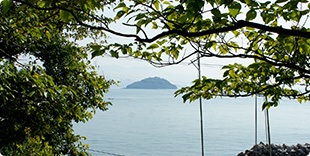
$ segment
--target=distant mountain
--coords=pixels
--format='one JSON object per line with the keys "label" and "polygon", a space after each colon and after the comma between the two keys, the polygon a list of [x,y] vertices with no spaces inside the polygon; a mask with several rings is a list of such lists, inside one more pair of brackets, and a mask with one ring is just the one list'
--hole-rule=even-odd
{"label": "distant mountain", "polygon": [[177,86],[172,84],[168,81],[162,78],[156,77],[149,77],[151,78],[147,78],[140,81],[135,82],[127,86],[126,89],[177,89]]}

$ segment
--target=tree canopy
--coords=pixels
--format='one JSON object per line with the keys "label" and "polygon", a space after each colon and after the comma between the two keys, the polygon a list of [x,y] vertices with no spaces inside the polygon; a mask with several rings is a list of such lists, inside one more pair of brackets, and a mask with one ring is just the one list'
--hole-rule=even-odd
{"label": "tree canopy", "polygon": [[[192,86],[182,88],[176,92],[176,95],[182,95],[183,99],[193,101],[200,97],[210,99],[219,96],[240,97],[261,94],[270,98],[269,102],[264,103],[263,108],[277,106],[281,98],[285,97],[293,99],[297,99],[301,102],[309,100],[309,85],[310,69],[309,58],[310,54],[309,11],[310,3],[306,0],[277,0],[273,1],[245,0],[131,0],[127,1],[119,0],[102,1],[98,0],[75,0],[71,1],[65,0],[54,1],[44,0],[2,0],[1,5],[1,57],[13,60],[19,54],[28,53],[43,61],[44,69],[37,68],[32,72],[27,68],[27,73],[42,73],[45,81],[52,80],[47,75],[53,77],[55,89],[64,91],[47,90],[51,87],[40,86],[50,92],[48,101],[53,102],[54,98],[53,94],[65,93],[59,97],[67,109],[77,105],[83,113],[74,117],[78,112],[71,113],[71,120],[79,120],[85,117],[86,108],[100,107],[104,109],[105,104],[101,105],[96,100],[102,101],[100,87],[106,89],[111,83],[88,72],[82,60],[87,58],[87,53],[77,46],[69,42],[69,39],[79,40],[89,37],[96,40],[90,43],[86,47],[93,57],[97,57],[107,54],[117,58],[124,56],[129,56],[146,60],[155,66],[159,67],[177,64],[197,56],[215,58],[241,58],[253,60],[248,66],[241,63],[228,64],[223,67],[224,73],[222,79],[205,78],[194,80]],[[110,43],[100,38],[107,35],[116,36],[126,38],[133,38],[132,42],[124,43]],[[24,75],[17,79],[12,77],[1,82],[19,81],[23,82]],[[67,57],[79,55],[77,60],[68,63]],[[25,93],[30,98],[32,85]],[[123,29],[118,30],[113,27],[115,23]],[[63,51],[76,53],[64,56]],[[21,75],[15,67],[9,69]],[[79,98],[62,98],[66,95]],[[29,74],[36,81],[34,74]],[[39,100],[40,96],[32,100]],[[91,95],[89,97],[79,95]],[[1,122],[5,121],[1,116]]]}
{"label": "tree canopy", "polygon": [[[117,58],[121,56],[130,56],[146,60],[156,66],[165,66],[179,63],[199,53],[200,57],[237,58],[250,59],[254,62],[247,66],[240,63],[223,66],[224,71],[223,79],[213,79],[205,77],[201,80],[195,80],[192,86],[180,89],[176,94],[183,94],[184,100],[194,100],[201,96],[206,99],[213,98],[217,96],[228,96],[232,97],[249,96],[256,94],[262,94],[271,98],[271,102],[266,102],[263,107],[277,106],[280,99],[284,97],[297,99],[301,102],[309,99],[309,53],[309,33],[308,29],[309,2],[305,0],[281,0],[273,1],[239,0],[207,0],[167,1],[163,0],[101,1],[61,1],[57,2],[45,1],[13,1],[19,4],[48,13],[54,12],[54,16],[60,18],[61,23],[65,23],[67,35],[74,34],[78,40],[89,34],[98,37],[106,33],[126,38],[133,38],[134,42],[126,43],[89,43],[93,57],[109,54]],[[114,23],[120,24],[125,29],[115,30],[110,25]],[[186,47],[193,51],[188,54],[184,53]],[[7,3],[4,8],[10,8]],[[111,14],[106,13],[115,11]]]}
{"label": "tree canopy", "polygon": [[[73,133],[73,122],[85,122],[92,118],[93,113],[97,110],[106,110],[111,103],[103,100],[104,94],[114,82],[99,75],[94,71],[94,67],[89,64],[87,50],[68,40],[63,32],[67,26],[54,14],[58,11],[47,13],[38,9],[32,8],[19,2],[7,1],[1,1],[0,20],[0,72],[0,153],[6,155],[87,155],[86,151],[87,145],[83,145],[80,140],[85,138]],[[34,59],[28,63],[22,63],[19,59],[19,55],[28,55]]]}
{"label": "tree canopy", "polygon": [[[216,80],[204,77],[201,82],[196,80],[192,86],[179,90],[176,94],[184,94],[183,98],[194,100],[201,96],[207,99],[212,98],[218,95],[235,97],[262,94],[271,98],[272,102],[267,103],[263,106],[277,105],[281,97],[296,98],[301,102],[308,100],[308,88],[309,66],[308,62],[309,44],[308,20],[309,10],[308,0],[286,0],[268,1],[246,0],[209,0],[167,1],[163,0],[101,1],[61,1],[57,2],[45,1],[25,1],[21,0],[14,3],[44,12],[48,17],[52,17],[64,25],[65,34],[76,39],[82,39],[91,35],[98,38],[106,34],[129,38],[134,38],[133,42],[123,44],[117,43],[96,42],[89,44],[93,58],[107,53],[117,58],[121,56],[130,56],[147,60],[155,66],[163,66],[177,64],[199,53],[201,57],[234,58],[252,59],[253,63],[247,66],[240,64],[227,65],[223,67],[225,71],[222,79]],[[110,26],[114,23],[120,24],[125,29],[115,30]],[[3,3],[5,10],[10,10],[11,0]],[[192,53],[184,54],[184,48],[191,46]]]}
{"label": "tree canopy", "polygon": [[[229,1],[225,0],[203,1],[195,0],[197,1],[181,1],[177,2],[167,1],[137,1],[133,4],[121,3],[116,7],[118,11],[116,15],[116,19],[127,16],[129,20],[124,26],[135,26],[137,30],[135,36],[137,43],[118,46],[105,46],[104,48],[109,49],[116,56],[120,53],[127,54],[137,57],[141,57],[148,60],[155,65],[162,66],[180,63],[197,53],[202,57],[231,58],[237,58],[252,59],[254,62],[247,66],[240,64],[234,64],[223,66],[224,71],[223,79],[212,79],[205,77],[201,80],[195,80],[192,86],[183,88],[176,92],[177,95],[183,94],[183,99],[193,101],[201,96],[206,99],[222,96],[236,97],[249,96],[256,94],[262,94],[271,98],[271,102],[266,102],[263,107],[277,106],[280,99],[283,97],[298,99],[300,102],[309,100],[308,80],[309,76],[309,41],[308,22],[309,8],[308,1],[283,0],[273,1],[257,1],[251,0]],[[160,30],[159,33],[151,37],[147,35],[149,24],[152,29]],[[191,45],[193,53],[182,55],[185,45]],[[169,58],[164,61],[163,58]],[[161,55],[168,55],[165,57]]]}
{"label": "tree canopy", "polygon": [[[233,1],[229,0],[212,0],[208,1],[192,0],[190,1],[137,1],[120,3],[115,7],[117,11],[115,19],[123,18],[127,20],[123,27],[130,26],[136,27],[136,32],[131,35],[124,32],[119,36],[134,37],[137,42],[124,45],[115,44],[102,47],[102,51],[110,50],[111,55],[117,57],[122,54],[146,59],[156,66],[163,66],[177,64],[199,53],[200,57],[229,58],[241,58],[254,60],[248,67],[240,63],[224,65],[223,79],[213,79],[205,77],[201,80],[195,80],[192,86],[183,88],[176,92],[177,95],[183,94],[183,99],[193,101],[201,96],[206,99],[222,96],[237,97],[250,96],[256,94],[262,94],[269,97],[272,101],[264,103],[263,108],[277,106],[280,99],[284,97],[297,99],[301,102],[309,100],[309,40],[310,35],[308,29],[309,1],[288,0],[266,1],[244,0]],[[189,44],[193,53],[183,54],[184,50]],[[158,33],[153,36],[149,36],[149,29],[155,29]],[[94,51],[95,56],[100,52]]]}

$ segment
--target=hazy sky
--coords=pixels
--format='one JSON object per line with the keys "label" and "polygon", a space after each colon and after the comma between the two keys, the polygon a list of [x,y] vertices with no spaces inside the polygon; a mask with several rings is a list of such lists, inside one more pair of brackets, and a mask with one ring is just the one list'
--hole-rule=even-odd
{"label": "hazy sky", "polygon": [[[99,56],[93,59],[92,62],[97,68],[98,74],[104,74],[107,78],[116,80],[122,82],[119,87],[124,87],[130,83],[149,77],[157,76],[166,79],[179,87],[187,85],[190,85],[193,80],[198,78],[198,71],[194,65],[188,63],[190,60],[184,62],[184,63],[160,68],[156,68],[146,61],[141,60],[132,58],[122,58],[118,59],[112,58],[108,56],[102,57]],[[221,69],[224,64],[237,62],[241,63],[246,61],[239,59],[228,60],[212,58],[203,58],[201,61],[201,65],[202,75],[211,78],[221,78],[223,71]]]}
{"label": "hazy sky", "polygon": [[[128,58],[122,58],[116,59],[106,55],[104,56],[99,56],[93,59],[92,60],[92,64],[96,66],[99,74],[104,74],[107,78],[116,80],[121,82],[119,87],[125,87],[132,82],[141,80],[148,77],[152,77],[157,76],[166,79],[179,87],[183,86],[190,85],[192,81],[198,78],[198,71],[196,67],[192,64],[190,64],[191,59],[187,60],[183,63],[159,68],[155,67],[146,61],[140,59]],[[214,58],[205,58],[201,60],[201,65],[202,75],[209,77],[216,78],[221,78],[222,74],[222,65],[226,64],[227,60],[218,59]],[[108,42],[111,43],[115,42],[120,43],[127,43],[133,42],[133,39],[123,38],[118,37],[108,34],[109,36]],[[187,49],[188,53],[190,53],[190,49]],[[83,41],[81,42],[87,43],[87,41]]]}
{"label": "hazy sky", "polygon": [[[181,64],[173,65],[161,68],[156,68],[146,61],[141,60],[132,58],[120,58],[118,59],[107,56],[102,57],[98,56],[92,60],[93,65],[97,66],[98,74],[104,74],[107,78],[116,80],[121,82],[119,87],[125,87],[132,82],[141,80],[148,77],[152,77],[157,76],[166,79],[179,87],[183,86],[190,85],[192,81],[198,78],[198,71],[196,67],[190,63],[191,59],[187,60]],[[222,76],[223,70],[221,70],[222,66],[228,63],[244,63],[249,62],[248,60],[238,59],[228,59],[206,58],[202,58],[201,61],[201,65],[202,75],[211,78],[221,78]],[[133,38],[126,38],[114,36],[108,33],[107,32],[108,37],[107,39],[108,43],[129,43],[133,42]],[[121,24],[115,24],[111,26],[114,30],[125,33],[134,34],[136,30],[128,28],[124,31],[125,26]],[[156,35],[155,31],[151,30],[147,30],[149,37]],[[189,55],[193,50],[189,47],[185,47],[186,51]],[[88,40],[84,40],[79,44],[84,44],[90,41]]]}
{"label": "hazy sky", "polygon": [[[161,68],[157,68],[153,66],[147,62],[142,60],[131,58],[123,58],[117,59],[106,56],[103,57],[99,56],[91,60],[93,65],[95,65],[97,70],[99,74],[103,74],[109,79],[113,79],[117,81],[121,81],[120,87],[125,87],[132,82],[141,80],[148,77],[152,77],[157,76],[166,79],[179,87],[183,86],[190,85],[193,80],[198,78],[198,70],[191,64],[189,64],[191,60],[186,60],[184,63]],[[202,75],[211,78],[221,78],[222,76],[223,70],[221,70],[222,66],[227,64],[236,62],[240,63],[249,62],[241,59],[236,59],[230,60],[226,59],[206,58],[202,58],[201,63]],[[110,26],[113,30],[125,33],[131,34],[135,34],[137,28],[125,26],[121,23],[116,23]],[[109,43],[129,43],[133,42],[133,38],[126,38],[114,36],[111,34],[107,33]],[[155,30],[147,29],[146,31],[150,37],[156,35],[157,31]],[[90,42],[91,40],[86,39],[77,43],[84,45]],[[105,11],[105,15],[108,14],[116,14],[113,12]],[[188,54],[192,51],[186,47]]]}
{"label": "hazy sky", "polygon": [[[122,82],[119,87],[124,87],[130,83],[149,77],[153,77],[156,76],[167,79],[167,80],[180,87],[181,86],[189,85],[192,81],[198,77],[198,71],[193,65],[189,65],[190,60],[186,60],[184,63],[167,67],[161,68],[156,68],[149,64],[148,62],[137,59],[130,58],[122,59],[118,59],[107,57],[109,56],[101,57],[99,56],[92,60],[93,65],[97,66],[98,74],[104,74],[107,78],[116,80]],[[202,75],[206,76],[210,78],[221,78],[223,71],[221,69],[222,65],[226,65],[230,63],[243,63],[248,64],[250,61],[247,60],[237,59],[230,60],[226,59],[206,58],[201,60]],[[110,26],[113,30],[125,33],[131,34],[135,34],[135,27],[124,26],[121,22]],[[115,42],[120,43],[129,43],[133,41],[133,39],[125,38],[120,38],[107,33],[109,37],[108,41],[111,43]],[[156,30],[147,29],[146,31],[150,37],[158,33]],[[104,14],[112,16],[117,12],[109,11],[105,11]],[[89,40],[85,40],[80,42],[80,44],[85,44],[89,42]],[[243,17],[244,15],[239,16]]]}
{"label": "hazy sky", "polygon": [[[121,82],[119,87],[125,87],[132,82],[141,80],[148,77],[152,77],[157,76],[166,79],[179,87],[183,86],[190,85],[193,80],[198,78],[198,70],[191,64],[189,64],[191,60],[186,60],[184,63],[161,68],[157,68],[153,66],[147,62],[142,60],[130,58],[123,58],[117,59],[107,56],[103,57],[99,56],[91,60],[92,64],[96,66],[99,74],[103,74],[109,79],[113,79]],[[222,76],[223,70],[221,70],[222,66],[231,63],[246,63],[250,62],[240,59],[230,59],[202,58],[201,63],[202,75],[211,78],[221,78]],[[123,25],[122,22],[128,21],[124,18],[123,20],[110,26],[113,30],[125,33],[131,34],[135,34],[137,28]],[[109,43],[129,43],[133,42],[133,38],[126,38],[114,36],[111,34],[107,33]],[[146,31],[149,37],[156,35],[158,31],[148,28],[144,31]],[[104,15],[113,17],[117,11],[111,11],[105,10]],[[90,42],[90,40],[86,39],[77,43],[84,45]],[[192,51],[189,49],[186,50],[190,53]]]}
{"label": "hazy sky", "polygon": [[[157,68],[153,66],[147,62],[142,60],[130,58],[123,58],[117,59],[106,56],[102,57],[98,56],[92,60],[93,65],[98,66],[97,70],[99,74],[104,74],[108,78],[116,80],[121,81],[120,87],[125,87],[130,83],[149,77],[157,76],[166,79],[179,87],[183,86],[190,85],[193,80],[198,78],[198,71],[193,65],[189,65],[191,60],[186,60],[184,63],[161,68]],[[221,70],[222,66],[231,63],[245,63],[247,64],[251,61],[240,59],[226,59],[206,58],[202,58],[201,63],[202,75],[211,78],[221,78],[222,76],[223,70]],[[119,23],[116,23],[110,26],[114,30],[119,32],[131,34],[135,34],[137,28],[123,25],[121,20]],[[111,34],[107,33],[108,37],[107,41],[110,43],[129,43],[133,42],[134,38],[127,38],[114,36]],[[156,35],[160,31],[149,28],[146,28],[145,30],[149,38]],[[185,48],[188,54],[193,51],[189,48]],[[114,12],[108,12],[110,11],[104,13],[113,16]],[[85,40],[82,44],[89,42]],[[123,23],[128,20],[123,19]]]}
{"label": "hazy sky", "polygon": [[[131,58],[125,59],[116,59],[107,57],[103,58],[97,58],[93,60],[94,65],[98,66],[98,73],[103,74],[108,78],[118,80],[122,82],[121,87],[123,87],[129,83],[149,77],[153,77],[156,76],[167,79],[170,82],[179,86],[182,85],[188,85],[193,80],[197,77],[197,69],[193,65],[189,65],[183,64],[170,66],[161,68],[157,68],[145,61],[140,60]],[[214,68],[209,68],[210,72],[213,71],[213,72],[219,70]]]}

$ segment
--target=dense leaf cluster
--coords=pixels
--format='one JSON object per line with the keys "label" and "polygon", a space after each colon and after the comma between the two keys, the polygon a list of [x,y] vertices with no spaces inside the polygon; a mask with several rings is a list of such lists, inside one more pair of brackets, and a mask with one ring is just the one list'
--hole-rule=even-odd
{"label": "dense leaf cluster", "polygon": [[[112,51],[114,57],[123,54],[145,59],[156,66],[163,66],[180,63],[194,57],[198,52],[201,57],[228,58],[238,58],[251,59],[253,63],[247,66],[239,63],[223,66],[224,74],[222,79],[210,79],[205,77],[201,80],[195,80],[193,86],[182,88],[175,95],[183,94],[184,100],[194,100],[200,97],[208,99],[218,96],[240,97],[261,94],[270,98],[271,102],[266,102],[263,107],[277,106],[280,99],[286,97],[299,100],[300,102],[309,100],[309,48],[310,43],[308,27],[309,1],[285,0],[279,0],[274,2],[268,1],[244,0],[229,1],[225,0],[211,0],[205,1],[201,0],[179,1],[141,1],[137,0],[130,3],[123,1],[117,7],[116,19],[128,19],[126,25],[135,26],[137,30],[135,34],[136,43],[124,46],[112,44],[103,47],[104,51]],[[159,32],[154,36],[148,36],[149,27]],[[192,53],[182,54],[189,45]]]}
{"label": "dense leaf cluster", "polygon": [[[205,78],[200,82],[195,81],[193,86],[181,89],[177,94],[185,94],[184,99],[195,99],[200,96],[207,98],[214,95],[229,96],[250,96],[256,94],[262,94],[271,98],[271,101],[263,106],[276,106],[282,97],[297,98],[300,102],[309,100],[308,80],[309,76],[309,38],[310,34],[308,30],[309,2],[305,0],[285,0],[269,1],[247,0],[189,0],[185,1],[163,0],[100,1],[95,0],[91,1],[25,1],[21,0],[12,2],[7,0],[4,4],[4,12],[9,12],[12,4],[24,5],[48,15],[52,13],[52,17],[64,25],[63,29],[67,30],[66,36],[74,34],[77,40],[91,35],[97,39],[107,33],[120,37],[133,38],[134,42],[122,44],[118,43],[95,42],[88,45],[93,57],[109,54],[114,57],[129,56],[146,60],[155,66],[160,67],[179,63],[192,58],[198,53],[202,57],[229,58],[241,58],[250,59],[254,62],[248,66],[244,66],[240,63],[224,66],[225,73],[222,79],[216,80]],[[216,89],[205,87],[202,93],[199,84],[218,84]],[[125,31],[116,31],[111,26],[114,22],[122,25]],[[135,28],[135,31],[131,32],[125,28]],[[198,88],[200,93],[196,94]]]}
{"label": "dense leaf cluster", "polygon": [[[87,54],[84,50],[90,51],[93,58],[108,54],[116,58],[124,56],[129,56],[149,61],[153,65],[159,67],[176,64],[192,59],[196,56],[214,58],[240,58],[249,59],[253,62],[246,66],[241,63],[228,64],[223,67],[224,73],[222,79],[213,79],[205,77],[193,81],[193,85],[179,90],[175,95],[183,95],[184,101],[193,101],[200,97],[210,99],[218,96],[241,97],[260,94],[270,98],[269,102],[264,102],[263,109],[278,105],[281,98],[285,97],[293,99],[297,99],[301,102],[309,100],[310,52],[310,36],[308,19],[310,4],[307,0],[278,0],[274,1],[254,0],[132,0],[128,1],[120,0],[103,1],[97,0],[61,0],[57,1],[41,0],[3,0],[1,4],[0,51],[0,57],[11,61],[2,61],[2,69],[15,74],[9,74],[2,72],[1,100],[11,101],[5,97],[19,97],[14,93],[24,91],[23,96],[29,98],[29,101],[22,100],[25,111],[31,108],[38,110],[47,103],[58,102],[54,105],[63,104],[57,108],[68,108],[63,112],[66,117],[66,121],[58,120],[69,126],[72,120],[84,121],[90,117],[88,109],[100,108],[104,110],[108,103],[104,103],[102,98],[103,94],[112,82],[106,80],[87,69]],[[43,62],[43,69],[23,67],[21,72],[16,65],[17,54],[30,54]],[[108,43],[104,40],[97,42],[105,33],[114,36],[135,39],[128,43]],[[95,43],[89,43],[85,50],[67,41],[68,37],[77,40],[89,37],[95,39]],[[49,140],[42,134],[31,137],[28,142]],[[27,78],[32,84],[40,80],[44,85],[37,88],[25,82]],[[60,147],[55,152],[68,153],[69,147]],[[34,134],[32,130],[19,129],[20,134]],[[58,122],[57,113],[53,112],[49,119]],[[59,144],[52,139],[46,142],[53,147]],[[124,29],[116,30],[112,27],[115,23]],[[16,82],[20,83],[22,87],[13,85]],[[7,121],[2,116],[0,122]],[[8,89],[12,88],[11,92],[3,92]],[[27,77],[22,73],[31,73]],[[48,153],[50,148],[43,148]]]}
{"label": "dense leaf cluster", "polygon": [[[85,138],[73,133],[73,122],[85,122],[92,118],[93,113],[97,110],[107,110],[107,106],[111,104],[103,99],[105,93],[114,82],[99,75],[94,71],[94,67],[89,64],[87,50],[69,41],[64,32],[68,28],[63,19],[61,12],[54,10],[47,11],[28,6],[20,1],[2,1],[0,16],[0,62],[0,153],[7,155],[87,155],[87,146],[82,144],[81,139]],[[19,55],[22,54],[30,56],[35,59],[28,64],[19,62]],[[43,6],[43,1],[38,3]]]}

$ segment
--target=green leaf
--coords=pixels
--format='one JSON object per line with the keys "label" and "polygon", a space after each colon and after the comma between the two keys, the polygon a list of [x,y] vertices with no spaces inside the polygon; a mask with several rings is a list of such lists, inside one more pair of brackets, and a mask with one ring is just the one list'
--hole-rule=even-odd
{"label": "green leaf", "polygon": [[246,4],[251,7],[257,7],[260,5],[254,0],[245,0]]}
{"label": "green leaf", "polygon": [[29,0],[27,1],[31,3],[35,3],[39,0]]}
{"label": "green leaf", "polygon": [[158,26],[156,22],[152,22],[153,24],[152,30],[153,29],[158,29]]}
{"label": "green leaf", "polygon": [[221,17],[221,11],[220,13],[219,9],[215,8],[217,9],[212,9],[211,12],[214,16],[219,17]]}
{"label": "green leaf", "polygon": [[159,47],[159,45],[155,43],[151,45],[146,49],[155,49]]}
{"label": "green leaf", "polygon": [[264,11],[261,13],[261,16],[263,20],[265,23],[266,24],[270,23],[271,21],[275,20],[276,16],[274,14],[268,13]]}
{"label": "green leaf", "polygon": [[145,17],[145,14],[140,13],[136,16],[135,21],[140,20],[140,19]]}
{"label": "green leaf", "polygon": [[33,91],[29,93],[29,97],[33,97],[33,95],[34,95],[36,91]]}
{"label": "green leaf", "polygon": [[124,13],[128,13],[128,12],[130,9],[129,8],[125,6],[125,8],[124,6],[122,10],[126,12]]}
{"label": "green leaf", "polygon": [[228,6],[229,12],[229,13],[232,17],[236,17],[239,13],[241,8],[241,4],[240,4],[236,2],[233,3]]}
{"label": "green leaf", "polygon": [[298,8],[298,5],[299,1],[295,1],[297,0],[293,1],[290,1],[283,6],[283,9],[294,10]]}
{"label": "green leaf", "polygon": [[183,102],[184,103],[191,98],[192,92],[188,92],[190,93],[187,93],[182,96]]}
{"label": "green leaf", "polygon": [[183,15],[181,15],[178,20],[181,22],[179,23],[186,23],[187,19],[187,15],[185,14]]}
{"label": "green leaf", "polygon": [[136,29],[136,34],[138,34],[141,30],[138,26]]}
{"label": "green leaf", "polygon": [[142,30],[140,29],[142,25],[147,23],[148,22],[144,19],[142,19],[137,22],[136,34],[137,34]]}
{"label": "green leaf", "polygon": [[67,23],[68,21],[69,23],[69,17],[70,13],[66,11],[62,10],[60,10],[60,16],[63,21]]}
{"label": "green leaf", "polygon": [[137,22],[137,26],[140,27],[147,22],[145,19],[142,19]]}
{"label": "green leaf", "polygon": [[6,13],[7,15],[8,9],[9,11],[12,6],[13,5],[11,1],[7,0],[4,0],[0,3],[2,3],[3,12],[5,15]]}
{"label": "green leaf", "polygon": [[280,3],[287,2],[289,0],[278,0],[274,3]]}
{"label": "green leaf", "polygon": [[198,3],[198,8],[200,9],[204,6],[205,2],[200,0]]}
{"label": "green leaf", "polygon": [[112,56],[112,57],[119,58],[119,56],[118,52],[117,52],[113,50],[110,51],[110,52]]}
{"label": "green leaf", "polygon": [[115,19],[120,19],[126,12],[123,10],[121,10],[116,14]]}
{"label": "green leaf", "polygon": [[159,3],[160,5],[159,1],[155,1],[154,4],[156,10],[159,10]]}
{"label": "green leaf", "polygon": [[310,46],[306,43],[301,43],[300,46],[300,51],[304,54],[309,55],[309,50]]}
{"label": "green leaf", "polygon": [[118,3],[120,4],[113,9],[113,10],[117,10],[115,9],[126,7],[126,4],[124,3]]}
{"label": "green leaf", "polygon": [[255,10],[249,10],[246,15],[246,21],[250,21],[256,18],[257,14]]}
{"label": "green leaf", "polygon": [[266,108],[269,109],[270,108],[270,104],[268,102],[264,102],[262,106],[262,110],[265,110]]}
{"label": "green leaf", "polygon": [[171,3],[167,1],[164,1],[163,4],[170,5]]}
{"label": "green leaf", "polygon": [[104,48],[103,50],[96,50],[92,52],[92,58],[99,56],[105,53],[105,52]]}
{"label": "green leaf", "polygon": [[93,51],[95,51],[100,50],[102,46],[100,45],[92,45],[89,47],[91,47]]}
{"label": "green leaf", "polygon": [[228,76],[229,75],[229,71],[231,70],[226,70],[223,74],[223,76],[224,78]]}
{"label": "green leaf", "polygon": [[46,4],[45,1],[40,1],[37,3],[39,7],[43,8],[45,5]]}

